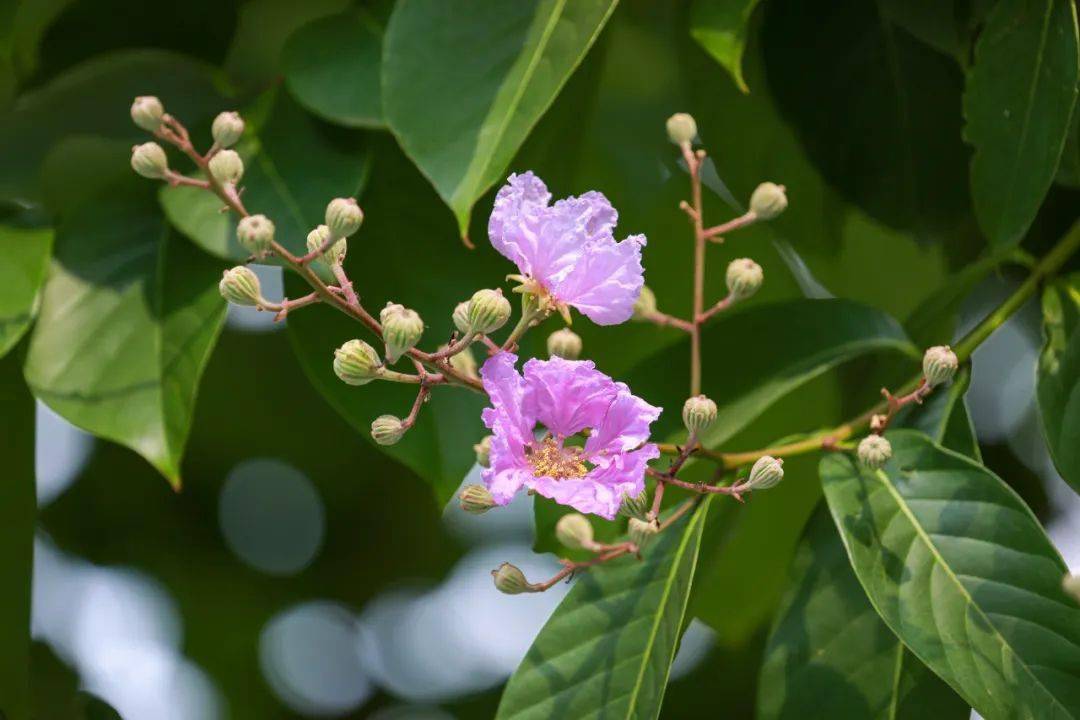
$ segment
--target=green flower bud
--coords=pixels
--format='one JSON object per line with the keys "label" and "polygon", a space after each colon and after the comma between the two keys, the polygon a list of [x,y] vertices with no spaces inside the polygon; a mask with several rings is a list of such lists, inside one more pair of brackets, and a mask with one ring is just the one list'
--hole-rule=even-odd
{"label": "green flower bud", "polygon": [[464,301],[457,304],[452,315],[453,323],[456,328],[463,336],[469,332],[469,313],[470,301]]}
{"label": "green flower bud", "polygon": [[633,307],[633,318],[637,320],[645,320],[651,315],[657,312],[658,308],[655,293],[647,286],[643,286],[639,296]]}
{"label": "green flower bud", "polygon": [[657,534],[659,529],[656,523],[647,521],[632,517],[628,522],[628,536],[631,542],[637,546],[639,551],[645,548],[649,543]]}
{"label": "green flower bud", "polygon": [[731,261],[728,266],[726,273],[726,283],[729,291],[735,299],[745,299],[755,294],[760,288],[763,283],[763,270],[756,262],[748,258],[742,258]]}
{"label": "green flower bud", "polygon": [[484,513],[496,506],[491,493],[485,486],[477,484],[471,484],[462,489],[459,495],[459,501],[461,509],[471,514],[479,515]]}
{"label": "green flower bud", "polygon": [[386,359],[388,363],[394,363],[404,354],[415,346],[421,338],[424,328],[424,324],[420,316],[414,311],[399,304],[390,303],[380,312],[380,320],[383,326],[383,335],[386,346]]}
{"label": "green flower bud", "polygon": [[155,142],[148,142],[132,147],[131,165],[134,171],[141,176],[151,179],[163,179],[168,171],[168,162],[166,154],[163,148]]}
{"label": "green flower bud", "polygon": [[263,215],[252,215],[241,219],[237,227],[237,236],[241,245],[254,255],[259,256],[265,255],[269,250],[275,234],[275,227],[272,221]]}
{"label": "green flower bud", "polygon": [[857,447],[857,455],[860,462],[869,469],[876,470],[884,466],[892,456],[892,450],[890,442],[881,435],[871,434],[864,438]]}
{"label": "green flower bud", "polygon": [[750,209],[759,220],[771,220],[783,212],[786,208],[788,203],[784,186],[769,182],[765,182],[758,185],[752,194],[750,201]]}
{"label": "green flower bud", "polygon": [[244,164],[238,153],[229,149],[219,151],[212,156],[208,164],[210,173],[216,181],[224,185],[234,185],[238,183],[244,174]]}
{"label": "green flower bud", "polygon": [[[341,265],[346,257],[347,247],[347,241],[344,237],[330,246],[323,254],[322,259],[328,266]],[[320,225],[307,235],[306,245],[309,252],[315,252],[325,244],[330,239],[330,231],[326,225]]]}
{"label": "green flower bud", "polygon": [[716,421],[718,410],[716,403],[704,395],[698,395],[688,399],[684,404],[682,415],[683,421],[688,431],[699,434],[709,428]]}
{"label": "green flower bud", "polygon": [[747,480],[743,485],[744,489],[753,491],[769,489],[780,483],[784,476],[783,465],[783,460],[766,455],[759,458],[752,466]]}
{"label": "green flower bud", "polygon": [[228,148],[234,145],[242,135],[245,128],[245,123],[239,114],[235,112],[222,112],[216,116],[212,124],[212,136],[215,143],[221,148]]}
{"label": "green flower bud", "polygon": [[592,525],[587,518],[578,513],[570,513],[560,518],[556,525],[555,532],[557,540],[564,546],[570,549],[589,549],[595,545],[593,538],[594,534]]}
{"label": "green flower bud", "polygon": [[474,451],[476,455],[476,460],[477,464],[484,468],[490,467],[490,455],[492,439],[492,435],[487,435],[478,443],[473,446]]}
{"label": "green flower bud", "polygon": [[354,198],[338,198],[333,200],[328,204],[325,216],[326,224],[335,237],[348,237],[356,233],[363,221],[363,213]]}
{"label": "green flower bud", "polygon": [[[465,349],[449,357],[448,360],[452,368],[463,375],[470,377],[478,377],[478,366],[470,348]],[[443,345],[437,350],[441,351],[449,346]]]}
{"label": "green flower bud", "polygon": [[670,140],[677,145],[693,142],[698,133],[695,119],[690,114],[684,113],[676,113],[667,119],[666,124],[666,129]]}
{"label": "green flower bud", "polygon": [[1070,574],[1066,574],[1062,581],[1062,589],[1078,603],[1080,603],[1080,576]]}
{"label": "green flower bud", "polygon": [[511,595],[535,592],[535,590],[528,582],[525,576],[521,570],[512,564],[504,562],[498,569],[492,571],[495,586],[500,592]]}
{"label": "green flower bud", "polygon": [[369,383],[377,377],[382,369],[377,352],[368,343],[355,339],[345,343],[335,351],[333,366],[335,374],[344,382],[351,385],[363,385]]}
{"label": "green flower bud", "polygon": [[580,355],[583,347],[582,338],[568,328],[564,328],[549,335],[547,342],[547,349],[550,356],[554,356],[570,360],[576,360]]}
{"label": "green flower bud", "polygon": [[932,387],[949,382],[955,374],[958,368],[958,358],[949,346],[935,346],[926,350],[923,360],[923,373],[926,383]]}
{"label": "green flower bud", "polygon": [[240,306],[256,306],[262,302],[260,282],[256,274],[249,268],[245,266],[237,266],[224,271],[222,279],[219,283],[219,292],[226,301]]}
{"label": "green flower bud", "polygon": [[497,330],[506,324],[512,312],[510,302],[502,294],[501,290],[482,289],[472,295],[469,306],[469,330],[479,334],[486,334]]}
{"label": "green flower bud", "polygon": [[393,445],[400,441],[407,429],[400,418],[389,414],[385,414],[376,418],[371,425],[371,433],[372,437],[377,444],[385,446]]}
{"label": "green flower bud", "polygon": [[161,124],[164,113],[164,109],[160,100],[154,96],[140,96],[135,98],[130,111],[132,119],[136,126],[148,132],[155,132]]}
{"label": "green flower bud", "polygon": [[647,514],[651,509],[647,490],[643,488],[641,492],[635,496],[624,494],[621,506],[618,511],[620,515],[630,518],[636,518],[644,520]]}

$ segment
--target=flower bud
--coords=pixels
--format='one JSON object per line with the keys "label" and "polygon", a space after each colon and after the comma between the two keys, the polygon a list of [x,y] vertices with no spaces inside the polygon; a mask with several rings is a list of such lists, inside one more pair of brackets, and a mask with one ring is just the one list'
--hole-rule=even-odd
{"label": "flower bud", "polygon": [[363,213],[354,198],[338,198],[333,200],[328,204],[325,215],[326,224],[334,237],[348,237],[356,233],[363,221]]}
{"label": "flower bud", "polygon": [[652,539],[658,532],[658,527],[655,523],[631,517],[628,522],[628,536],[631,542],[637,546],[639,551],[643,549]]}
{"label": "flower bud", "polygon": [[750,201],[750,209],[759,220],[771,220],[783,212],[786,208],[788,203],[784,186],[769,182],[765,182],[758,185],[752,194]]}
{"label": "flower bud", "polygon": [[394,363],[404,354],[415,346],[421,338],[424,328],[424,324],[418,313],[399,304],[390,303],[380,312],[380,320],[383,326],[383,335],[386,347],[386,359],[388,363]]}
{"label": "flower bud", "polygon": [[695,119],[689,113],[676,113],[667,119],[666,124],[666,129],[670,140],[675,144],[680,145],[691,142],[697,137],[697,127]]}
{"label": "flower bud", "polygon": [[[470,377],[474,378],[478,377],[478,365],[470,348],[466,348],[448,358],[451,367],[461,374]],[[448,346],[444,345],[439,348],[439,352],[443,350]]]}
{"label": "flower bud", "polygon": [[949,346],[935,346],[926,350],[923,360],[923,372],[926,383],[932,387],[949,382],[955,374],[958,368],[958,359]]}
{"label": "flower bud", "polygon": [[718,408],[714,401],[703,395],[697,395],[686,400],[683,407],[682,416],[684,424],[690,433],[700,433],[709,428],[716,420],[718,413]]}
{"label": "flower bud", "polygon": [[230,148],[239,140],[245,128],[245,123],[239,114],[235,112],[222,112],[216,116],[212,124],[212,136],[215,143],[221,148]]}
{"label": "flower bud", "polygon": [[744,489],[752,491],[768,489],[777,485],[783,479],[784,473],[782,466],[783,460],[766,455],[759,458],[751,468],[748,478],[743,485]]}
{"label": "flower bud", "polygon": [[333,366],[335,374],[344,382],[351,385],[363,385],[370,382],[377,377],[381,369],[379,357],[376,351],[368,343],[355,339],[345,343],[335,351]]}
{"label": "flower bud", "polygon": [[380,445],[387,446],[393,445],[400,441],[407,429],[400,418],[388,414],[384,414],[376,418],[371,425],[371,435],[375,442]]}
{"label": "flower bud", "polygon": [[132,119],[137,127],[149,132],[155,132],[161,124],[164,113],[164,109],[160,100],[154,96],[140,96],[135,98],[130,111]]}
{"label": "flower bud", "polygon": [[622,503],[618,512],[621,516],[632,518],[645,519],[650,509],[648,491],[644,487],[641,492],[634,496],[624,493]]}
{"label": "flower bud", "polygon": [[237,266],[224,271],[222,279],[219,283],[219,292],[226,301],[240,306],[255,306],[262,302],[260,282],[256,274],[249,268],[245,266]]}
{"label": "flower bud", "polygon": [[471,514],[479,515],[484,513],[496,506],[491,493],[485,486],[477,484],[471,484],[462,489],[459,495],[459,501],[461,509]]}
{"label": "flower bud", "polygon": [[492,571],[495,586],[500,592],[511,595],[535,592],[520,569],[509,563],[504,562],[498,569]]}
{"label": "flower bud", "polygon": [[557,523],[555,529],[556,537],[560,544],[570,549],[589,549],[594,546],[593,536],[594,536],[593,528],[589,520],[579,513],[570,513],[561,517]]}
{"label": "flower bud", "polygon": [[457,304],[453,312],[452,317],[455,328],[463,335],[467,334],[469,330],[469,313],[470,301],[464,301]]}
{"label": "flower bud", "polygon": [[133,147],[132,152],[131,165],[134,171],[141,176],[151,179],[162,179],[168,171],[168,161],[164,149],[155,142],[148,142]]}
{"label": "flower bud", "polygon": [[1078,603],[1080,603],[1080,576],[1070,574],[1066,574],[1062,581],[1062,589]]}
{"label": "flower bud", "polygon": [[881,435],[871,434],[864,438],[857,447],[857,455],[860,462],[869,469],[875,470],[884,466],[892,456],[892,450],[890,442]]}
{"label": "flower bud", "polygon": [[237,236],[240,243],[243,247],[256,256],[262,256],[268,252],[275,235],[275,226],[265,215],[252,215],[241,219],[237,227]]}
{"label": "flower bud", "polygon": [[547,342],[547,349],[550,356],[555,356],[569,360],[576,360],[580,356],[583,346],[582,339],[578,335],[568,328],[564,328],[549,335]]}
{"label": "flower bud", "polygon": [[731,261],[728,266],[726,273],[726,283],[729,291],[735,299],[745,299],[755,294],[760,288],[763,283],[763,270],[756,262],[748,258],[742,258]]}
{"label": "flower bud", "polygon": [[[330,246],[322,255],[322,260],[329,266],[339,265],[343,263],[347,250],[347,240],[342,238]],[[306,244],[308,251],[313,253],[320,249],[330,238],[330,231],[326,225],[320,225],[308,234]]]}
{"label": "flower bud", "polygon": [[647,286],[643,286],[638,298],[633,307],[633,318],[637,320],[643,320],[657,312],[658,308],[655,293]]}
{"label": "flower bud", "polygon": [[234,185],[238,183],[244,174],[244,164],[238,153],[232,150],[225,149],[215,153],[210,159],[208,164],[210,173],[217,182],[226,185]]}
{"label": "flower bud", "polygon": [[482,289],[478,291],[472,296],[469,306],[469,331],[481,334],[486,334],[499,329],[507,322],[511,314],[511,306],[509,300],[503,297],[501,290]]}
{"label": "flower bud", "polygon": [[477,464],[484,468],[490,467],[490,456],[492,439],[492,435],[487,435],[478,443],[473,446],[474,451],[476,455],[476,460]]}

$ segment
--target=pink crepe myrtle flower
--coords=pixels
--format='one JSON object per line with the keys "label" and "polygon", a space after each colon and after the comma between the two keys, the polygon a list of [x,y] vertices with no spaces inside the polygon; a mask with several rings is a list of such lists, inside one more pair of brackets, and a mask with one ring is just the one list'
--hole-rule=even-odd
{"label": "pink crepe myrtle flower", "polygon": [[569,323],[569,308],[574,307],[599,325],[613,325],[629,320],[644,283],[641,250],[646,243],[644,235],[633,235],[618,243],[611,234],[619,215],[602,193],[593,192],[560,200],[549,206],[551,196],[542,180],[530,172],[512,174],[497,195],[489,222],[489,238],[494,248],[517,265],[522,275],[510,276],[521,282],[520,290],[536,294],[545,309],[558,310]]}
{"label": "pink crepe myrtle flower", "polygon": [[[525,363],[522,375],[516,371],[517,356],[503,351],[487,360],[481,370],[481,379],[493,405],[482,412],[483,423],[492,431],[490,465],[481,474],[497,505],[506,505],[523,486],[574,509],[613,520],[625,496],[637,496],[643,489],[647,462],[660,456],[658,447],[647,442],[650,426],[662,411],[633,395],[625,384],[619,383],[597,370],[591,361],[571,361],[556,357],[546,360],[531,359]],[[565,441],[587,429],[592,430],[582,446],[567,446]],[[548,431],[539,438],[535,429],[539,423]]]}

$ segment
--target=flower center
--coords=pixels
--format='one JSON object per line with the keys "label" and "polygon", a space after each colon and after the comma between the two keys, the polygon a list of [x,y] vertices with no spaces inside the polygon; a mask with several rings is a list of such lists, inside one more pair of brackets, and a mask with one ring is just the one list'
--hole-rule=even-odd
{"label": "flower center", "polygon": [[550,436],[543,439],[539,444],[527,449],[528,458],[533,470],[534,477],[548,476],[558,479],[564,479],[585,477],[589,469],[581,457],[582,449],[577,447],[563,447],[561,442]]}

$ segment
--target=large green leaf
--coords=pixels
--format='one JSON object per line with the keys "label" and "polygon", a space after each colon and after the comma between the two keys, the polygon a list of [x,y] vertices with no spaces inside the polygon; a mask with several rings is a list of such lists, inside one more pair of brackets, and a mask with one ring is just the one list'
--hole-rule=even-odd
{"label": "large green leaf", "polygon": [[1080,275],[1074,275],[1046,289],[1043,298],[1043,316],[1045,343],[1038,363],[1037,382],[1037,396],[1043,431],[1056,466],[1063,478],[1080,493]]}
{"label": "large green leaf", "polygon": [[478,198],[502,177],[519,147],[583,58],[614,9],[617,0],[547,0],[446,2],[442,0],[405,0],[397,4],[387,28],[383,56],[383,109],[387,122],[408,155],[414,160],[455,214],[462,235],[467,234],[471,209]]}
{"label": "large green leaf", "polygon": [[[128,172],[125,148],[110,149],[95,148],[88,159],[72,150],[66,155],[97,167],[99,185],[71,196],[71,203],[60,207],[54,263],[44,291],[25,366],[26,379],[35,395],[73,424],[134,449],[156,467],[175,487],[180,485],[180,461],[191,424],[198,382],[224,319],[225,306],[216,289],[222,267],[171,230],[158,212],[153,185]],[[123,177],[109,179],[120,167]]]}
{"label": "large green leaf", "polygon": [[625,558],[582,574],[535,640],[528,653],[507,684],[496,716],[499,720],[586,717],[658,718],[671,665],[679,642],[709,502],[705,501],[691,514],[662,533],[644,552],[642,562]]}
{"label": "large green leaf", "polygon": [[935,442],[946,448],[964,455],[978,462],[983,461],[965,396],[970,383],[971,374],[969,367],[964,367],[957,374],[953,382],[947,386],[939,386],[931,396],[908,417],[904,418],[903,426],[923,432]]}
{"label": "large green leaf", "polygon": [[0,224],[0,254],[4,259],[0,266],[0,357],[6,354],[17,342],[29,326],[37,310],[38,293],[45,276],[52,246],[53,232],[47,228],[22,228]]}
{"label": "large green leaf", "polygon": [[1055,175],[1068,131],[1080,74],[1075,4],[1070,0],[1002,0],[991,11],[975,48],[975,62],[968,74],[964,98],[965,138],[975,149],[971,167],[971,182],[974,207],[983,232],[995,245],[1013,245],[1019,242],[1032,222]]}
{"label": "large green leaf", "polygon": [[744,93],[749,91],[743,76],[742,67],[742,59],[746,44],[751,17],[760,0],[695,0],[691,8],[690,31],[695,40],[719,63],[729,72],[737,85]]}
{"label": "large green leaf", "polygon": [[1071,123],[1071,127],[1067,136],[1055,180],[1059,183],[1075,188],[1080,187],[1080,112],[1074,108]]}
{"label": "large green leaf", "polygon": [[924,435],[909,430],[889,433],[895,455],[883,470],[871,471],[857,465],[850,456],[834,454],[822,459],[821,474],[827,500],[856,574],[879,615],[910,649],[984,717],[1080,718],[1080,606],[1063,592],[1061,582],[1067,568],[1026,504],[994,474],[962,455],[940,448]]}
{"label": "large green leaf", "polygon": [[852,570],[840,538],[826,507],[820,507],[808,524],[790,571],[790,584],[770,636],[758,686],[758,720],[806,718],[869,720],[925,720],[967,720],[971,711],[965,702],[908,650],[878,616]]}

